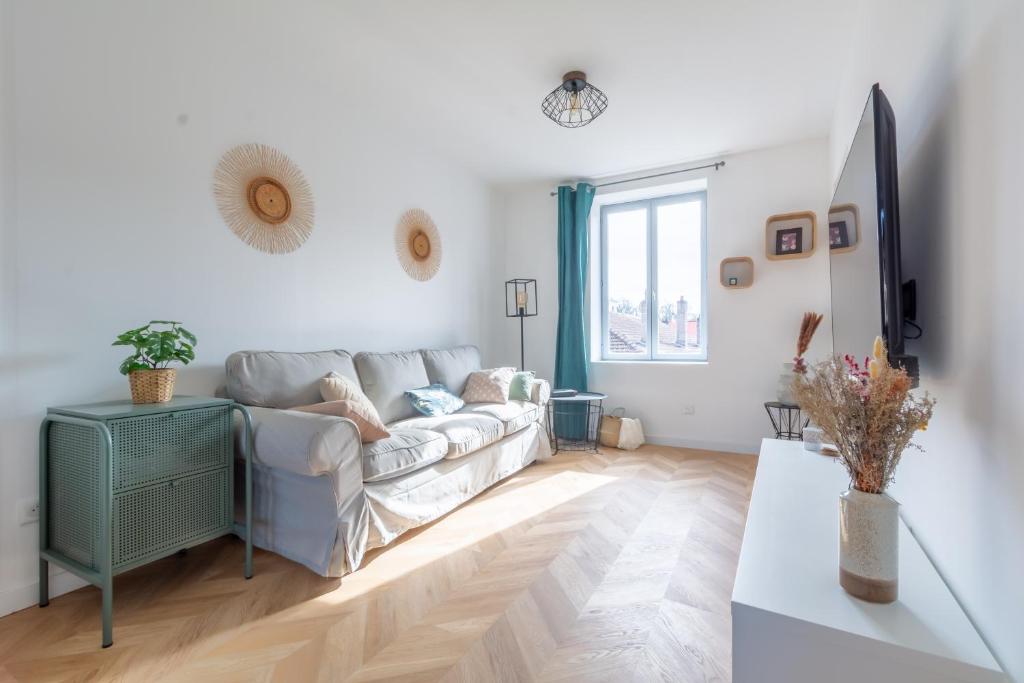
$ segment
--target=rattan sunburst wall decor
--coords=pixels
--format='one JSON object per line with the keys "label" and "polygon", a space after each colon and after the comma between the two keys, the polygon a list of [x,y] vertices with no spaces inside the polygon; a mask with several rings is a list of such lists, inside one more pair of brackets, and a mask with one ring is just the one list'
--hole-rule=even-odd
{"label": "rattan sunburst wall decor", "polygon": [[238,238],[260,251],[272,254],[288,253],[298,249],[311,234],[314,224],[314,204],[311,189],[300,169],[283,152],[264,144],[246,144],[232,148],[221,158],[214,175],[213,192],[220,212],[226,224]]}
{"label": "rattan sunburst wall decor", "polygon": [[412,209],[402,214],[396,227],[395,236],[395,247],[399,261],[410,277],[420,281],[426,281],[432,278],[439,270],[442,252],[440,234],[434,222],[428,213],[421,209]]}

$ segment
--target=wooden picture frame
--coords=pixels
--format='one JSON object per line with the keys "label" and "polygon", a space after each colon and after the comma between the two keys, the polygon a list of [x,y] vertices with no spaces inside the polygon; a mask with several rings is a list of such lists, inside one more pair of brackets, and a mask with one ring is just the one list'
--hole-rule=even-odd
{"label": "wooden picture frame", "polygon": [[754,280],[754,263],[752,257],[731,257],[723,259],[720,263],[720,284],[727,289],[742,289],[752,287]]}
{"label": "wooden picture frame", "polygon": [[[828,240],[830,254],[838,254],[850,252],[856,249],[861,240],[861,226],[858,206],[854,204],[840,204],[830,207],[828,215]],[[841,222],[845,225],[838,243],[834,238],[833,232],[835,223]],[[840,246],[832,246],[836,243]]]}
{"label": "wooden picture frame", "polygon": [[783,260],[808,258],[814,253],[816,242],[816,216],[814,212],[807,211],[773,215],[766,220],[765,244],[766,257],[770,260]]}

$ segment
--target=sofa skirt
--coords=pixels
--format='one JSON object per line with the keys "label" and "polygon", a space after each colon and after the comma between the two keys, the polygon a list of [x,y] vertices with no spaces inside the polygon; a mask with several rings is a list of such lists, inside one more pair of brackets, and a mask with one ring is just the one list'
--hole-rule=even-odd
{"label": "sofa skirt", "polygon": [[[435,520],[536,460],[550,457],[550,446],[542,425],[535,423],[476,452],[455,460],[443,460],[421,470],[393,479],[368,484],[340,481],[334,476],[306,476],[253,464],[253,542],[257,547],[276,553],[301,564],[324,577],[339,577],[358,569],[367,550],[386,545],[406,531]],[[236,509],[236,521],[242,517]]]}

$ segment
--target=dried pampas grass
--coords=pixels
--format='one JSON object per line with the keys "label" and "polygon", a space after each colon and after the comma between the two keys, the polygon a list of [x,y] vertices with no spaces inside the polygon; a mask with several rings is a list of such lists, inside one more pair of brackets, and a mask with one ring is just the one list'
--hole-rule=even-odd
{"label": "dried pampas grass", "polygon": [[797,357],[801,357],[805,354],[818,327],[823,319],[823,315],[811,312],[806,312],[803,316],[797,343]]}
{"label": "dried pampas grass", "polygon": [[902,454],[908,448],[920,448],[911,442],[915,432],[926,429],[936,402],[928,395],[918,398],[911,393],[911,380],[904,369],[892,367],[888,361],[885,346],[881,339],[876,339],[872,355],[862,367],[852,356],[834,357],[817,365],[809,372],[794,375],[793,390],[800,406],[834,443],[856,489],[868,493],[883,493],[892,481]]}

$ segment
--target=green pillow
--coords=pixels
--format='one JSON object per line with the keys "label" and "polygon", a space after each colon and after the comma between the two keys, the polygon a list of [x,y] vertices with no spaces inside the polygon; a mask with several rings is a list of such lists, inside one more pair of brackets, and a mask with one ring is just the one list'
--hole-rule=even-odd
{"label": "green pillow", "polygon": [[515,400],[530,401],[532,396],[532,386],[536,374],[532,371],[517,372],[513,377],[510,387],[509,394],[509,400]]}

